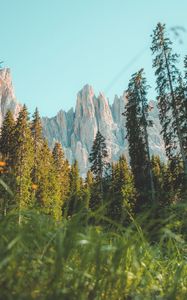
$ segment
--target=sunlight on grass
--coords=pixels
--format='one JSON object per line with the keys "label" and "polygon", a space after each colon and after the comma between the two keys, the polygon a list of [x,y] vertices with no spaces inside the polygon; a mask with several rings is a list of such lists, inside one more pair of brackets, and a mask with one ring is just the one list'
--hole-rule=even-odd
{"label": "sunlight on grass", "polygon": [[64,220],[62,224],[57,224],[49,217],[35,213],[26,212],[24,216],[24,223],[19,227],[17,223],[17,215],[12,214],[1,220],[0,227],[1,238],[0,243],[0,269],[1,273],[0,282],[1,299],[97,299],[175,299],[187,299],[187,245],[182,236],[171,231],[168,223],[161,229],[156,241],[152,241],[146,238],[146,230],[142,231],[139,224],[139,229],[133,224],[123,230],[106,230],[104,226],[87,226],[81,222],[82,216],[78,214],[68,221]]}

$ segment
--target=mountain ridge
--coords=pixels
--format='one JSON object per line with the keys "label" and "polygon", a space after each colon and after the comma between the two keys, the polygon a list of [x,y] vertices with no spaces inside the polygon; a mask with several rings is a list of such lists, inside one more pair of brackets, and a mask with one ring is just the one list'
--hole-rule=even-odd
{"label": "mountain ridge", "polygon": [[[42,117],[43,133],[45,138],[47,138],[49,145],[52,148],[57,141],[62,144],[66,157],[71,164],[75,159],[78,161],[81,175],[85,176],[89,166],[88,158],[92,147],[93,141],[98,130],[100,130],[101,134],[105,137],[110,161],[114,161],[118,159],[120,155],[125,154],[128,158],[128,146],[127,141],[125,138],[126,134],[125,121],[125,117],[121,115],[124,111],[127,98],[125,93],[120,97],[116,95],[112,104],[109,104],[109,102],[105,95],[101,92],[97,95],[96,95],[92,86],[87,84],[78,92],[75,109],[71,108],[67,112],[61,109],[54,117]],[[16,100],[13,87],[10,69],[0,69],[0,127],[7,110],[10,109],[13,113],[15,118],[16,118],[21,108],[21,104]],[[151,153],[160,155],[162,159],[165,159],[164,143],[160,135],[161,128],[158,117],[158,111],[154,100],[152,103],[153,108],[150,113],[150,117],[153,121],[153,127],[149,129],[149,138]]]}

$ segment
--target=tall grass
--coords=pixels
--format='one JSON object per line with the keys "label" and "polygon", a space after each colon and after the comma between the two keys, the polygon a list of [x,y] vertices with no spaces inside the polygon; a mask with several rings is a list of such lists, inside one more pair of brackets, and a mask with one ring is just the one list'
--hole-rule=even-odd
{"label": "tall grass", "polygon": [[95,226],[87,225],[81,213],[68,220],[63,220],[61,224],[56,224],[51,217],[32,212],[25,212],[24,221],[20,227],[17,222],[18,218],[17,214],[10,214],[0,220],[0,300],[17,299],[21,300],[40,299],[90,300],[95,299],[99,300],[152,299],[187,299],[187,244],[181,226],[180,219],[174,214],[168,217],[153,237],[149,235],[150,225],[153,231],[154,225],[149,224],[150,218],[144,215],[144,219],[134,221],[125,228],[114,224],[110,231],[107,226]]}

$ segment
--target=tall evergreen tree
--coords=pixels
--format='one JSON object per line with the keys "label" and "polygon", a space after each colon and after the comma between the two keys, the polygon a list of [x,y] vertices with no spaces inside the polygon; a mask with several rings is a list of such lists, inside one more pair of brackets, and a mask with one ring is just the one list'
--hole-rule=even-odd
{"label": "tall evergreen tree", "polygon": [[[181,133],[183,150],[186,156],[186,161],[187,159],[187,94],[186,92],[187,86],[185,86],[185,83],[181,75],[179,73],[178,81],[178,85],[175,92],[176,105],[178,112],[178,121],[180,128]],[[185,174],[185,164],[182,159],[183,164],[184,168],[184,177],[185,183],[186,195],[187,197],[187,178]],[[180,163],[182,155],[180,153],[177,157]],[[174,126],[176,123],[175,121]],[[182,181],[181,184],[183,181],[182,179]]]}
{"label": "tall evergreen tree", "polygon": [[151,197],[153,202],[155,202],[155,189],[154,184],[152,171],[151,166],[151,161],[149,145],[148,134],[148,127],[153,125],[151,120],[148,120],[148,111],[149,107],[147,99],[147,91],[149,87],[147,86],[145,77],[144,76],[143,72],[144,72],[142,68],[137,74],[136,81],[136,87],[139,98],[141,110],[142,117],[141,120],[141,124],[143,128],[144,141],[145,145],[146,152],[147,156],[147,165],[151,190]]}
{"label": "tall evergreen tree", "polygon": [[85,185],[88,187],[91,187],[94,181],[93,173],[89,170],[88,170],[85,181]]}
{"label": "tall evergreen tree", "polygon": [[62,205],[67,199],[69,194],[70,184],[69,180],[70,166],[67,160],[65,159],[63,150],[61,144],[57,142],[54,147],[53,152],[54,164],[56,169],[58,182],[60,189],[61,199]]}
{"label": "tall evergreen tree", "polygon": [[14,154],[14,147],[13,142],[14,138],[15,122],[12,114],[11,111],[8,111],[5,117],[1,128],[0,139],[0,153],[2,157],[2,160],[6,162],[9,166],[10,167],[12,166],[12,162]]}
{"label": "tall evergreen tree", "polygon": [[186,85],[187,87],[187,54],[184,59],[184,77]]}
{"label": "tall evergreen tree", "polygon": [[[1,128],[0,139],[0,159],[2,165],[4,165],[0,167],[0,176],[3,181],[7,184],[7,186],[11,188],[12,192],[14,192],[15,188],[15,178],[13,174],[12,173],[13,159],[14,155],[14,143],[13,145],[14,138],[15,122],[12,115],[11,111],[7,111]],[[1,206],[1,214],[6,215],[9,208],[10,210],[10,206],[15,204],[13,198],[7,190],[2,186],[0,186],[0,195],[2,207]]]}
{"label": "tall evergreen tree", "polygon": [[85,181],[84,188],[84,197],[85,207],[88,208],[90,207],[90,202],[93,196],[93,192],[94,180],[93,173],[89,170],[88,170]]}
{"label": "tall evergreen tree", "polygon": [[166,36],[166,32],[165,25],[158,23],[153,35],[152,45],[151,49],[154,56],[153,65],[155,69],[156,83],[156,88],[158,95],[157,99],[158,101],[159,112],[159,116],[162,127],[162,132],[165,144],[166,149],[166,153],[170,160],[175,159],[178,155],[182,160],[184,170],[185,180],[185,185],[187,190],[187,158],[186,135],[187,126],[186,124],[187,120],[186,118],[186,114],[184,110],[186,100],[183,92],[181,95],[180,80],[180,74],[176,66],[178,56],[172,53],[171,43],[170,39]]}
{"label": "tall evergreen tree", "polygon": [[40,163],[38,169],[39,169],[38,178],[38,187],[36,191],[36,195],[37,203],[38,207],[45,213],[51,215],[53,215],[56,220],[60,220],[62,215],[62,206],[60,190],[60,186],[58,180],[58,175],[56,170],[54,161],[53,156],[48,146],[48,144],[46,140],[44,140],[40,153]]}
{"label": "tall evergreen tree", "polygon": [[167,199],[167,203],[174,203],[178,202],[183,199],[184,199],[183,186],[183,166],[182,161],[176,158],[176,160],[169,160],[167,164],[167,171],[165,174],[165,183],[164,181],[165,194],[169,194],[169,197]]}
{"label": "tall evergreen tree", "polygon": [[39,167],[40,167],[40,163],[41,155],[40,155],[43,142],[42,127],[41,119],[39,113],[38,109],[36,107],[36,110],[35,110],[31,124],[31,129],[33,141],[34,155],[34,160],[32,174],[32,178],[33,184],[38,185],[38,177],[40,172]]}
{"label": "tall evergreen tree", "polygon": [[[184,98],[185,100],[186,101],[182,101],[183,109],[183,111],[186,113],[184,114],[186,119],[187,119],[187,55],[184,60],[184,83],[181,79],[180,82],[180,86],[182,86],[182,93],[180,98]],[[187,133],[187,129],[185,130],[186,144],[186,149],[187,147],[187,136],[186,138]],[[185,122],[185,126],[182,127],[185,128],[186,128],[187,125],[186,124],[187,122]]]}
{"label": "tall evergreen tree", "polygon": [[78,162],[76,160],[71,167],[70,176],[70,192],[69,199],[67,203],[67,205],[65,205],[67,215],[70,216],[71,216],[79,211],[82,205],[81,200],[82,202],[82,182],[81,178],[79,174]]}
{"label": "tall evergreen tree", "polygon": [[15,128],[14,141],[14,161],[13,159],[14,172],[16,180],[16,192],[15,197],[18,204],[19,210],[19,224],[21,221],[21,211],[28,208],[32,206],[31,199],[31,172],[33,165],[33,147],[30,127],[27,109],[25,104],[19,114],[16,124]]}
{"label": "tall evergreen tree", "polygon": [[109,197],[110,201],[110,204],[108,208],[108,217],[114,220],[123,224],[125,222],[129,221],[129,218],[130,214],[134,212],[134,209],[136,201],[136,192],[134,184],[134,179],[132,173],[129,168],[126,160],[125,156],[121,156],[118,162],[112,164],[112,172],[110,188],[110,193]]}
{"label": "tall evergreen tree", "polygon": [[89,157],[89,161],[91,164],[91,168],[90,168],[94,176],[99,187],[101,199],[101,202],[103,202],[103,179],[109,166],[108,157],[107,147],[106,146],[105,139],[100,132],[101,131],[98,131],[94,140],[91,152]]}
{"label": "tall evergreen tree", "polygon": [[135,185],[139,194],[140,201],[150,201],[151,197],[153,202],[155,199],[155,195],[153,179],[150,161],[150,157],[149,148],[147,127],[152,123],[147,119],[148,115],[148,105],[146,97],[148,86],[146,85],[146,81],[143,75],[143,70],[140,71],[132,75],[127,91],[128,101],[126,105],[125,113],[126,119],[127,137],[129,150],[130,162],[135,181]]}
{"label": "tall evergreen tree", "polygon": [[164,162],[161,162],[160,157],[156,155],[153,155],[151,159],[151,163],[153,175],[155,190],[155,194],[157,201],[159,204],[164,206],[168,205],[169,200],[171,197],[171,190],[172,186],[170,178],[170,173],[167,166]]}

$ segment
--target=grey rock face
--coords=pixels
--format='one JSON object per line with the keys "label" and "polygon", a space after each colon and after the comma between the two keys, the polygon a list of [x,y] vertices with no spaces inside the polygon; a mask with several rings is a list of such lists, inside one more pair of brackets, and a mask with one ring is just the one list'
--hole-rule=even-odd
{"label": "grey rock face", "polygon": [[10,110],[13,114],[15,119],[16,119],[21,108],[21,106],[17,101],[14,92],[12,84],[12,80],[11,76],[10,69],[6,68],[4,69],[0,69],[0,128],[2,124],[2,122],[8,110]]}
{"label": "grey rock face", "polygon": [[[105,138],[111,162],[117,160],[121,154],[125,154],[128,158],[128,147],[126,138],[125,118],[122,114],[127,100],[125,93],[120,97],[116,96],[112,105],[110,106],[108,101],[102,93],[96,96],[92,87],[88,85],[85,85],[82,90],[78,92],[75,113],[72,108],[69,112],[60,111],[54,118],[43,118],[43,129],[44,135],[48,140],[51,148],[56,140],[62,143],[67,159],[71,162],[76,159],[78,162],[81,173],[84,177],[89,166],[88,158],[93,144],[93,141],[98,130],[98,128]],[[155,102],[151,102],[152,109],[150,113],[150,117],[154,123],[153,127],[149,129],[150,139],[150,143],[151,153],[158,154],[165,160],[164,144],[160,134],[161,129],[158,117],[158,111]]]}
{"label": "grey rock face", "polygon": [[[113,104],[110,106],[107,98],[101,93],[97,96],[96,96],[92,87],[88,85],[85,85],[82,90],[78,92],[75,113],[73,108],[66,112],[62,110],[58,112],[56,116],[51,118],[46,117],[42,118],[43,130],[44,137],[46,137],[49,143],[50,147],[53,147],[55,142],[59,141],[63,146],[66,158],[72,163],[75,159],[78,161],[81,175],[85,176],[89,165],[88,157],[91,150],[96,133],[99,129],[106,140],[110,161],[117,160],[121,154],[125,154],[128,158],[128,147],[126,138],[125,118],[122,114],[127,100],[125,93],[122,97],[115,96]],[[9,109],[13,112],[15,120],[16,119],[21,108],[21,104],[18,103],[15,96],[12,84],[10,69],[0,69],[0,127],[6,113]],[[149,129],[149,138],[151,153],[158,154],[165,160],[164,144],[160,134],[161,129],[158,117],[158,111],[155,103],[153,101],[150,105],[154,108],[150,111],[150,116],[154,123],[153,127]]]}

